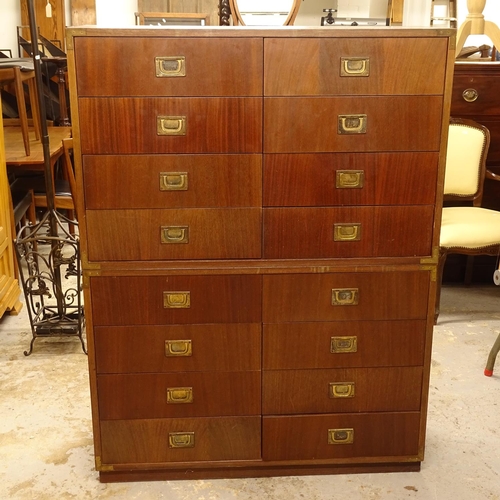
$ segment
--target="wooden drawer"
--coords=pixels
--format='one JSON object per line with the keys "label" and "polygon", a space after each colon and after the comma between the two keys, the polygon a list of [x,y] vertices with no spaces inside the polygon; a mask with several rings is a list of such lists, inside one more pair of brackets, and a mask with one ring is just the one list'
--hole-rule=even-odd
{"label": "wooden drawer", "polygon": [[430,271],[412,271],[406,272],[396,271],[387,273],[377,272],[358,272],[327,274],[307,274],[269,275],[263,277],[263,323],[269,323],[303,321],[366,320],[401,319],[426,319],[428,306]]}
{"label": "wooden drawer", "polygon": [[176,462],[234,460],[244,460],[261,459],[261,418],[257,416],[243,417],[196,418],[106,421],[100,422],[101,434],[102,456],[102,464],[122,464]]}
{"label": "wooden drawer", "polygon": [[94,345],[97,373],[169,372],[214,371],[237,371],[260,370],[261,360],[261,324],[214,324],[208,325],[133,326],[109,327],[95,327],[94,332]]}
{"label": "wooden drawer", "polygon": [[210,371],[212,372],[189,372],[154,374],[150,373],[101,375],[97,377],[100,418],[104,420],[154,418],[256,415],[261,413],[261,371],[231,372]]}
{"label": "wooden drawer", "polygon": [[268,258],[383,257],[427,256],[432,254],[432,228],[434,213],[434,206],[409,206],[387,207],[297,208],[264,208],[263,225],[263,256]]}
{"label": "wooden drawer", "polygon": [[90,286],[92,297],[93,326],[188,324],[229,323],[259,323],[261,319],[261,277],[252,275],[205,275],[203,276],[152,276],[90,277]]}
{"label": "wooden drawer", "polygon": [[[79,98],[81,144],[82,154],[181,153],[256,153],[262,150],[262,98],[162,98]],[[170,117],[168,121],[159,127],[158,123],[161,117]],[[162,134],[168,131],[168,135],[159,135],[159,128]]]}
{"label": "wooden drawer", "polygon": [[86,212],[88,238],[93,242],[89,249],[89,259],[97,261],[104,260],[126,261],[132,260],[191,259],[261,258],[261,210],[257,208],[234,208],[232,209],[182,209],[108,210],[90,210]]}
{"label": "wooden drawer", "polygon": [[311,322],[268,324],[263,328],[263,369],[289,369],[357,367],[414,366],[423,365],[426,328],[426,322],[423,320],[399,321],[342,321],[325,323]]}
{"label": "wooden drawer", "polygon": [[[435,189],[438,167],[438,153],[415,152],[413,153],[353,153],[293,154],[269,154],[264,156],[263,185],[263,206],[323,206],[384,205],[433,205],[435,201]],[[102,197],[107,197],[103,192]]]}
{"label": "wooden drawer", "polygon": [[[381,151],[438,151],[440,146],[442,111],[442,98],[438,96],[414,96],[370,97],[361,96],[357,97],[317,97],[313,98],[301,97],[265,98],[264,107],[264,152],[271,153],[314,152],[358,152]],[[339,134],[339,126],[343,132]]]}
{"label": "wooden drawer", "polygon": [[[498,85],[498,78],[500,71],[496,74],[488,75],[466,75],[456,74],[453,81],[452,102],[452,115],[462,117],[472,115],[480,116],[489,115],[491,116],[500,115],[500,97],[496,89]],[[470,102],[465,99],[464,94],[467,91],[475,92],[475,100]]]}
{"label": "wooden drawer", "polygon": [[[395,413],[350,414],[332,415],[275,417],[264,417],[262,426],[263,440],[263,448],[262,452],[264,460],[339,459],[359,457],[417,457],[419,450],[420,413],[416,412]],[[352,439],[352,443],[345,442]]]}
{"label": "wooden drawer", "polygon": [[262,176],[260,155],[163,155],[105,156],[83,156],[83,168],[86,209],[174,208],[183,208],[254,207],[261,206]]}
{"label": "wooden drawer", "polygon": [[422,388],[422,367],[392,367],[390,368],[372,368],[315,370],[276,370],[264,371],[262,375],[262,414],[291,414],[390,411],[419,411]]}
{"label": "wooden drawer", "polygon": [[245,96],[261,95],[262,89],[263,44],[262,39],[242,38],[212,38],[208,39],[178,38],[162,37],[155,38],[139,37],[75,38],[76,68],[78,75],[78,95],[85,96]]}
{"label": "wooden drawer", "polygon": [[[441,94],[446,70],[446,48],[449,40],[430,38],[411,39],[407,38],[307,38],[267,38],[264,44],[264,95],[360,95]],[[422,72],[421,67],[433,67],[432,71]]]}

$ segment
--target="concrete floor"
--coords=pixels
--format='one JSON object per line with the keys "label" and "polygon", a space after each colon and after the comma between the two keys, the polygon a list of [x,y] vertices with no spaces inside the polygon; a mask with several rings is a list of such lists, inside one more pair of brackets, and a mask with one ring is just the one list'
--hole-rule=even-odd
{"label": "concrete floor", "polygon": [[5,316],[0,322],[0,499],[34,499],[39,500],[84,499],[254,500],[276,499],[293,500],[346,499],[397,500],[406,499],[429,500],[500,500],[500,359],[496,376],[488,378],[482,374],[489,350],[500,330],[500,288],[492,286],[457,287],[444,287],[440,322],[435,329],[426,451],[426,458],[419,473],[321,476],[259,479],[100,484],[94,468],[86,355],[82,354],[79,340],[38,339],[31,357],[23,356],[31,339],[25,308],[20,316]]}

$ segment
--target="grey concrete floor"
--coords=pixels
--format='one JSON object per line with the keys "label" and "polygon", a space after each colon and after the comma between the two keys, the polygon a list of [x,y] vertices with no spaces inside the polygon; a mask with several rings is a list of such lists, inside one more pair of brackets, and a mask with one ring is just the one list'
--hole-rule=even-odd
{"label": "grey concrete floor", "polygon": [[25,307],[19,316],[5,316],[0,322],[0,499],[34,499],[39,500],[82,499],[257,500],[272,499],[281,500],[358,499],[389,500],[413,499],[422,500],[500,500],[500,359],[496,376],[489,378],[482,375],[487,355],[500,329],[500,288],[492,286],[448,286],[443,289],[441,318],[435,329],[425,461],[419,473],[370,474],[273,478],[101,484],[94,469],[87,363],[77,339],[40,339],[35,344],[34,352],[29,358],[23,355],[31,339]]}

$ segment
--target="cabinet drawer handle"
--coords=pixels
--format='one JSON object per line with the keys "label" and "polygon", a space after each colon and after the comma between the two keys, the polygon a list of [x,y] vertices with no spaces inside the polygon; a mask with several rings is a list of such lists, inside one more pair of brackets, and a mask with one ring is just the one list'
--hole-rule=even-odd
{"label": "cabinet drawer handle", "polygon": [[338,134],[365,134],[367,129],[367,114],[359,114],[355,115],[352,115],[338,115]]}
{"label": "cabinet drawer handle", "polygon": [[187,127],[186,120],[186,116],[157,116],[157,135],[162,136],[185,136]]}
{"label": "cabinet drawer handle", "polygon": [[164,308],[190,308],[190,291],[184,292],[176,291],[174,292],[163,292],[163,298]]}
{"label": "cabinet drawer handle", "polygon": [[363,188],[364,184],[364,170],[336,170],[336,188],[343,189],[356,189]]}
{"label": "cabinet drawer handle", "polygon": [[341,77],[368,77],[370,70],[370,59],[367,57],[341,57],[341,69],[340,73]]}
{"label": "cabinet drawer handle", "polygon": [[175,388],[167,388],[167,404],[188,404],[193,403],[193,391],[192,387],[177,387]]}
{"label": "cabinet drawer handle", "polygon": [[182,77],[186,76],[186,61],[184,56],[166,56],[164,57],[155,57],[156,77],[162,78],[167,77]]}
{"label": "cabinet drawer handle", "polygon": [[338,399],[353,398],[355,395],[355,382],[344,382],[340,383],[329,383],[329,397],[332,399]]}
{"label": "cabinet drawer handle", "polygon": [[169,434],[168,442],[169,444],[169,448],[193,448],[195,445],[195,432],[173,432]]}
{"label": "cabinet drawer handle", "polygon": [[330,445],[353,444],[354,440],[354,429],[350,428],[343,429],[328,429],[328,444]]}
{"label": "cabinet drawer handle", "polygon": [[161,172],[159,180],[160,191],[184,191],[188,190],[188,172]]}
{"label": "cabinet drawer handle", "polygon": [[357,336],[346,336],[344,337],[331,337],[330,350],[331,353],[352,353],[357,352]]}
{"label": "cabinet drawer handle", "polygon": [[361,223],[352,223],[350,224],[334,224],[334,241],[360,241],[361,237]]}
{"label": "cabinet drawer handle", "polygon": [[187,357],[192,356],[192,340],[165,340],[165,357]]}
{"label": "cabinet drawer handle", "polygon": [[332,306],[351,306],[358,305],[359,301],[359,291],[358,287],[353,289],[332,289]]}
{"label": "cabinet drawer handle", "polygon": [[161,226],[161,244],[189,244],[189,226]]}
{"label": "cabinet drawer handle", "polygon": [[466,102],[473,102],[477,100],[479,96],[477,90],[469,88],[469,89],[464,90],[462,94],[463,98]]}

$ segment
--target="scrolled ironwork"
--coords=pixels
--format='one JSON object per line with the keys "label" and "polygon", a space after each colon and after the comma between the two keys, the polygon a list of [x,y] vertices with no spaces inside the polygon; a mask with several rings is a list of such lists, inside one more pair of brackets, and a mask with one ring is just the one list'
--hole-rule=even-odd
{"label": "scrolled ironwork", "polygon": [[[77,227],[77,223],[54,211],[50,211],[45,214],[37,225],[25,225],[18,233],[15,245],[20,277],[23,287],[32,333],[32,339],[28,350],[23,352],[27,357],[32,353],[35,340],[40,337],[76,336],[80,340],[83,351],[87,353],[83,335],[85,321],[82,297],[82,276],[80,264],[80,244],[78,236],[73,235],[66,229],[70,223]],[[54,229],[54,221],[58,230],[56,237],[45,234],[49,225]],[[62,275],[67,282],[62,282]]]}

